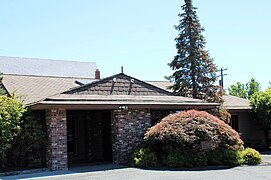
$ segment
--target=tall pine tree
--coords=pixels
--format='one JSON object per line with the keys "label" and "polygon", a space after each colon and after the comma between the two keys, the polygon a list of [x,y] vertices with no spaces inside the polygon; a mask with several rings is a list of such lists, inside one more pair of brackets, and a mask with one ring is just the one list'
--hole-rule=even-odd
{"label": "tall pine tree", "polygon": [[213,85],[217,79],[216,72],[217,68],[209,54],[204,48],[206,43],[203,34],[204,28],[202,28],[197,15],[196,14],[196,10],[197,8],[192,5],[192,0],[185,0],[185,3],[182,7],[183,13],[179,14],[180,20],[178,25],[174,27],[178,30],[179,34],[177,38],[175,38],[177,51],[177,54],[172,62],[168,64],[174,71],[172,75],[168,77],[175,84],[169,88],[171,88],[178,95],[208,100],[210,102],[219,102],[220,99],[217,93],[218,91],[218,86]]}

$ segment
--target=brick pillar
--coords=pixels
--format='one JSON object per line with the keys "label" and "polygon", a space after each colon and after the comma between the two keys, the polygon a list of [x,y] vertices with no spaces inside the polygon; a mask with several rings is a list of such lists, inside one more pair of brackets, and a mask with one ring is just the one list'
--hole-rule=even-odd
{"label": "brick pillar", "polygon": [[143,142],[144,135],[148,128],[151,127],[151,120],[150,111],[148,110],[130,110],[126,111],[117,110],[113,111],[112,122],[112,143],[113,161],[114,163],[126,165],[130,164],[132,155],[134,150],[139,144]]}
{"label": "brick pillar", "polygon": [[48,138],[47,147],[47,154],[46,161],[48,168],[49,168],[53,171],[60,170],[67,170],[68,166],[67,147],[67,127],[66,110],[60,109],[48,109],[50,110],[46,110],[46,116],[47,134]]}

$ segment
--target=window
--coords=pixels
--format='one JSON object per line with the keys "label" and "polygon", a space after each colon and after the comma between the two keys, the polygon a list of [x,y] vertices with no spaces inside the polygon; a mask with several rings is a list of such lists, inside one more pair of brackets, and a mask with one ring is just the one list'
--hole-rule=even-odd
{"label": "window", "polygon": [[158,123],[165,117],[170,114],[176,113],[174,112],[176,111],[172,112],[174,111],[164,110],[152,110],[151,113],[151,125],[153,126]]}
{"label": "window", "polygon": [[76,139],[76,125],[75,116],[68,116],[67,127],[67,145],[68,155],[75,155],[77,154]]}
{"label": "window", "polygon": [[239,126],[238,115],[233,115],[231,116],[231,120],[230,124],[233,129],[238,132],[239,132]]}

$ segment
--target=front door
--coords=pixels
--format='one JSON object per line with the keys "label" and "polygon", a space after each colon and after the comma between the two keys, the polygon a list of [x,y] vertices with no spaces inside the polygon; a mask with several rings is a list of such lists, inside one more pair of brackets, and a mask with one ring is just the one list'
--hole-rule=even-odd
{"label": "front door", "polygon": [[79,111],[67,111],[67,136],[68,155],[69,163],[95,162],[100,161],[98,162],[105,161],[112,161],[112,156],[111,133],[111,111],[87,111],[83,110]]}

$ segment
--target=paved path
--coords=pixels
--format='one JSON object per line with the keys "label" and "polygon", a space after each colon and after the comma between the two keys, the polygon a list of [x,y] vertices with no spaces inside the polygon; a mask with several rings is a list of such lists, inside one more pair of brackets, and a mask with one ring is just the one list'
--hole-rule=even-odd
{"label": "paved path", "polygon": [[51,172],[47,172],[28,174],[21,175],[15,176],[8,176],[0,177],[0,180],[20,179],[37,180],[51,180],[58,179],[62,180],[93,179],[104,180],[108,179],[113,180],[146,180],[144,179],[153,180],[183,180],[181,179],[190,180],[231,180],[246,180],[271,179],[271,153],[262,153],[263,161],[264,165],[258,166],[245,166],[226,169],[219,169],[215,170],[207,169],[191,169],[193,170],[175,169],[176,170],[171,169],[147,170],[128,167],[111,164],[106,164],[91,166],[72,167],[67,171]]}
{"label": "paved path", "polygon": [[72,168],[68,171],[54,172],[47,172],[32,174],[25,175],[13,176],[2,177],[3,180],[8,179],[48,180],[74,180],[80,179],[84,180],[88,179],[107,180],[107,179],[114,180],[166,180],[183,180],[181,179],[190,180],[229,180],[258,180],[271,179],[271,166],[249,166],[237,167],[228,169],[212,170],[180,170],[172,170],[168,169],[162,170],[146,170],[108,164],[106,165],[92,166],[88,166],[77,168]]}
{"label": "paved path", "polygon": [[261,155],[263,159],[263,164],[270,165],[271,165],[271,152],[265,152],[261,153]]}

